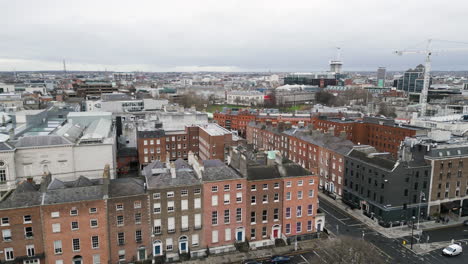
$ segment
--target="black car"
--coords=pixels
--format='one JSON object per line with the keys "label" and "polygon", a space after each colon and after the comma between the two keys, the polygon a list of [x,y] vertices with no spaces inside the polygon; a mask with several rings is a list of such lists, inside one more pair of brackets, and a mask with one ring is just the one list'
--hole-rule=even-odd
{"label": "black car", "polygon": [[468,220],[466,220],[463,222],[464,226],[468,226]]}
{"label": "black car", "polygon": [[270,262],[276,264],[289,263],[290,259],[290,257],[288,256],[280,256],[276,255],[278,256],[272,256]]}

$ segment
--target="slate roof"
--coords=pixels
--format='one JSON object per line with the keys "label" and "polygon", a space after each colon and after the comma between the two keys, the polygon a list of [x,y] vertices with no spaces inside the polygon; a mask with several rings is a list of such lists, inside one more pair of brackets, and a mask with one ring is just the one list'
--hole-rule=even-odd
{"label": "slate roof", "polygon": [[213,167],[205,168],[203,175],[203,180],[206,181],[218,181],[225,180],[238,179],[243,177],[233,169],[229,167],[226,165],[223,166],[217,167]]}
{"label": "slate roof", "polygon": [[16,208],[23,207],[28,207],[40,205],[42,200],[42,195],[39,190],[39,186],[33,184],[26,181],[22,181],[24,182],[19,183],[16,189],[12,191],[12,193],[4,200],[0,204],[0,209]]}
{"label": "slate roof", "polygon": [[144,181],[142,179],[132,178],[120,178],[118,179],[114,179],[110,181],[109,190],[109,197],[118,197],[136,195],[145,193]]}
{"label": "slate roof", "polygon": [[174,163],[176,171],[176,178],[173,178],[169,169],[167,169],[165,164],[159,161],[155,161],[149,164],[144,168],[142,173],[146,177],[146,181],[148,188],[164,188],[168,187],[181,186],[196,185],[201,184],[201,180],[197,176],[191,167],[186,161],[182,159],[177,159]]}
{"label": "slate roof", "polygon": [[73,144],[62,136],[54,135],[45,135],[43,136],[26,136],[22,137],[16,142],[15,147],[19,148],[22,147],[34,147],[47,146],[68,145]]}
{"label": "slate roof", "polygon": [[0,151],[9,151],[14,149],[14,147],[13,147],[7,143],[5,142],[0,142]]}
{"label": "slate roof", "polygon": [[367,153],[361,150],[355,149],[354,149],[349,153],[349,157],[355,158],[356,159],[373,165],[387,170],[391,170],[395,167],[396,161],[384,156],[380,155],[368,155],[371,153]]}
{"label": "slate roof", "polygon": [[59,189],[47,190],[45,195],[44,204],[57,204],[61,203],[81,201],[92,200],[96,200],[103,199],[104,194],[102,185],[95,185],[91,186],[80,187],[70,188],[63,188]]}
{"label": "slate roof", "polygon": [[226,165],[221,161],[217,159],[213,160],[204,160],[202,161],[205,168],[212,167],[218,167]]}

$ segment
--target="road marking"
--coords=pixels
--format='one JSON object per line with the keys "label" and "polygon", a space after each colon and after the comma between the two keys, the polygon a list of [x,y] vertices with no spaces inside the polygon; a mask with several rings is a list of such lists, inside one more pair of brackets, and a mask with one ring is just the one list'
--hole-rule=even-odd
{"label": "road marking", "polygon": [[[346,218],[341,218],[340,220],[344,221],[349,220],[350,220],[352,219],[348,217]],[[464,230],[467,231],[468,231],[468,230]]]}
{"label": "road marking", "polygon": [[378,247],[372,243],[369,244],[371,245],[379,251],[390,259],[394,259],[392,257]]}
{"label": "road marking", "polygon": [[325,263],[327,263],[314,249],[313,253],[314,253]]}
{"label": "road marking", "polygon": [[359,224],[355,224],[347,225],[347,226],[351,227],[365,225],[364,223],[357,223]]}
{"label": "road marking", "polygon": [[299,256],[307,263],[310,264],[308,260],[307,262],[307,259],[302,255]]}
{"label": "road marking", "polygon": [[341,223],[345,225],[346,225],[343,221],[338,218],[323,208],[321,208],[319,209],[323,211],[337,220]]}

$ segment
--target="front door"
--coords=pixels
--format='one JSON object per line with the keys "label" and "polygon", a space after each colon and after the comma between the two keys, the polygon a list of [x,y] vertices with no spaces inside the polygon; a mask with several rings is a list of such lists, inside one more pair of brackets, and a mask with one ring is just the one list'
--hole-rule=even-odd
{"label": "front door", "polygon": [[143,249],[139,249],[138,252],[138,260],[142,260],[146,259],[146,249],[142,248]]}
{"label": "front door", "polygon": [[186,251],[187,247],[187,242],[182,242],[181,241],[180,246],[181,251]]}
{"label": "front door", "polygon": [[242,231],[238,231],[237,234],[237,239],[238,241],[242,241]]}
{"label": "front door", "polygon": [[321,223],[318,223],[317,226],[317,231],[321,231]]}
{"label": "front door", "polygon": [[273,232],[273,236],[274,238],[278,238],[278,229],[274,229]]}
{"label": "front door", "polygon": [[155,253],[156,256],[161,254],[161,245],[155,245],[154,249]]}

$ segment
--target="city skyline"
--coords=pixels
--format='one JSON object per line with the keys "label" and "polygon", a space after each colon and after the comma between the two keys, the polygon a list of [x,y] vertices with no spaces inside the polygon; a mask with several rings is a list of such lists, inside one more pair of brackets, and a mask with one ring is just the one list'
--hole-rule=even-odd
{"label": "city skyline", "polygon": [[[468,22],[463,12],[468,6],[467,2],[455,0],[449,5],[435,1],[403,1],[379,3],[363,0],[346,2],[336,1],[296,1],[287,3],[275,1],[243,1],[227,2],[208,1],[198,2],[184,1],[168,2],[136,1],[132,2],[120,1],[82,1],[78,4],[53,1],[0,2],[0,21],[4,26],[1,35],[3,40],[0,44],[0,71],[62,70],[65,58],[68,70],[113,71],[192,72],[197,71],[249,72],[269,72],[322,71],[328,69],[328,61],[336,57],[336,47],[341,47],[344,71],[368,71],[384,65],[389,71],[402,71],[424,62],[424,55],[394,56],[393,51],[408,48],[424,49],[427,38],[443,39],[468,43],[457,31],[458,26]],[[467,50],[440,54],[434,57],[433,70],[467,70],[468,66],[465,59],[468,55]],[[434,49],[468,48],[468,44],[440,43],[435,42]],[[438,18],[451,17],[443,21]],[[432,10],[438,10],[437,17]]]}

